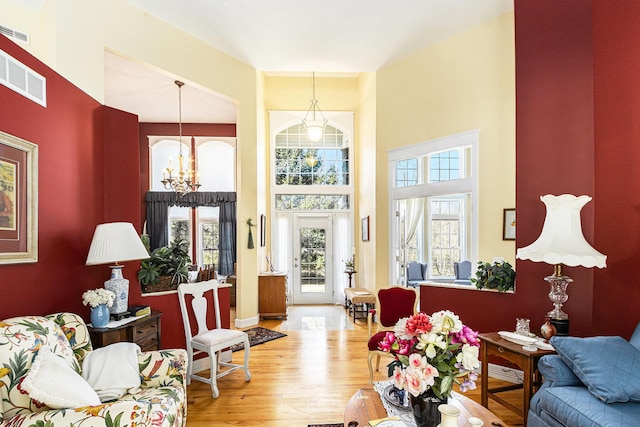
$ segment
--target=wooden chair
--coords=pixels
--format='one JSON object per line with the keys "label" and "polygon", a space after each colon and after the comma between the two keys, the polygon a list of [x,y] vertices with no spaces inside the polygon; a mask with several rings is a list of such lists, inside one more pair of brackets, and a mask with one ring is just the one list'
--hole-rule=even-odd
{"label": "wooden chair", "polygon": [[[378,349],[378,344],[384,337],[387,331],[392,331],[397,321],[402,318],[411,316],[417,312],[418,296],[417,290],[412,288],[398,287],[394,286],[386,289],[379,289],[376,298],[377,302],[375,311],[370,311],[368,315],[368,365],[370,376],[370,385],[373,381],[373,376],[372,359],[377,356],[376,365],[376,371],[379,371],[380,356],[393,357],[390,353]],[[373,329],[373,319],[374,313],[377,317],[377,328],[376,333],[372,335]]]}
{"label": "wooden chair", "polygon": [[[250,381],[249,361],[250,347],[248,335],[242,331],[222,328],[219,308],[218,283],[215,279],[203,282],[179,284],[178,291],[179,300],[186,338],[186,345],[188,357],[187,380],[187,386],[192,378],[207,383],[211,384],[212,396],[216,399],[219,395],[219,390],[217,386],[217,378],[225,376],[238,369],[245,369],[245,381]],[[238,343],[244,343],[244,364],[240,365],[220,361],[221,351]],[[192,373],[194,351],[207,353],[210,358],[210,379]],[[213,294],[213,308],[215,312],[216,327],[210,330],[207,325],[207,310],[208,302],[205,296],[210,290]],[[190,313],[187,304],[187,295],[192,296],[191,303],[191,311],[197,323],[197,333],[193,335],[191,326]],[[220,365],[230,368],[220,372]]]}

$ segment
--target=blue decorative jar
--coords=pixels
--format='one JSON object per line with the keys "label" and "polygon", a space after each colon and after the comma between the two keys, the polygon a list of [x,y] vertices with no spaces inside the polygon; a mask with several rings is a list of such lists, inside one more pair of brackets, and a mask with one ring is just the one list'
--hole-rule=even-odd
{"label": "blue decorative jar", "polygon": [[91,309],[90,317],[91,323],[93,327],[98,328],[105,327],[108,323],[110,319],[110,312],[106,304],[101,304]]}

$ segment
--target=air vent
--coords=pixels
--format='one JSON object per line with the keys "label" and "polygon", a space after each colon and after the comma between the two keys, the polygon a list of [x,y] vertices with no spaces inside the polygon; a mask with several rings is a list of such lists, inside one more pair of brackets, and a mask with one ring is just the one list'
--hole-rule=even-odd
{"label": "air vent", "polygon": [[0,33],[14,40],[27,44],[29,44],[29,35],[27,34],[11,28],[0,24]]}
{"label": "air vent", "polygon": [[2,50],[0,50],[0,84],[5,86],[41,105],[46,107],[46,79]]}

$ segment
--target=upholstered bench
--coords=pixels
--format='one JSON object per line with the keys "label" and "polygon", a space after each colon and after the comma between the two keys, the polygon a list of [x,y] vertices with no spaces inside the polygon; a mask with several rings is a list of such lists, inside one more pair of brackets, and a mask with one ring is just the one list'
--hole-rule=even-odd
{"label": "upholstered bench", "polygon": [[376,300],[375,295],[371,294],[366,288],[345,288],[345,307],[348,308],[349,312],[353,317],[354,323],[358,315],[365,320],[370,309],[375,308],[375,304]]}

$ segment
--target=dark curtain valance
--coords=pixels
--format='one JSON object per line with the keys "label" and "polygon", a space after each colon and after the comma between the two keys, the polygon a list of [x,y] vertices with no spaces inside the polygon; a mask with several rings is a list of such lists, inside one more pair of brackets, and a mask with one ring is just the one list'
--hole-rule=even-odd
{"label": "dark curtain valance", "polygon": [[147,192],[145,199],[147,207],[147,232],[150,238],[150,246],[151,250],[168,245],[168,215],[170,207],[175,206],[192,208],[201,206],[212,207],[219,207],[219,261],[218,272],[222,275],[229,275],[233,273],[233,267],[236,257],[236,192],[195,192],[181,196],[173,192]]}

